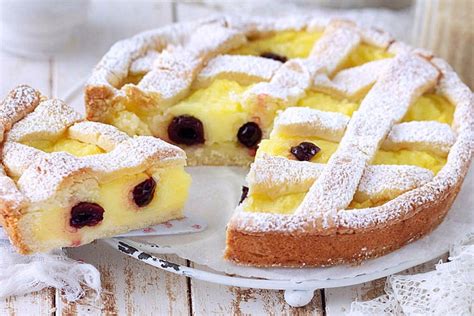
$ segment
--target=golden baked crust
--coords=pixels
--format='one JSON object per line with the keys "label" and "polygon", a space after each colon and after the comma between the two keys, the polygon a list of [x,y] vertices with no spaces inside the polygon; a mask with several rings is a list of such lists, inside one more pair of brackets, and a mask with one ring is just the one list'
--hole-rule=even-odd
{"label": "golden baked crust", "polygon": [[[55,99],[49,100],[41,96],[39,92],[27,86],[19,86],[12,91],[0,105],[1,140],[0,154],[0,222],[6,231],[11,241],[21,253],[41,252],[63,246],[77,246],[103,236],[93,232],[82,238],[77,228],[73,233],[76,239],[70,244],[65,240],[60,238],[42,241],[36,238],[36,231],[41,229],[35,222],[38,213],[60,207],[66,210],[86,197],[94,199],[99,195],[99,188],[101,184],[135,174],[153,174],[166,168],[182,168],[185,164],[185,154],[181,149],[152,137],[139,137],[131,138],[114,127],[95,122],[84,121],[81,116],[60,100]],[[37,141],[55,141],[65,138],[95,146],[103,152],[82,157],[77,157],[63,151],[50,153],[34,148],[30,143]],[[108,236],[139,228],[135,223],[109,228]],[[146,218],[140,227],[151,225],[161,221]],[[173,214],[177,216],[180,210],[175,209]],[[52,223],[62,227],[62,222]]]}
{"label": "golden baked crust", "polygon": [[455,116],[456,140],[449,151],[447,163],[432,180],[399,196],[383,205],[366,209],[339,210],[334,216],[332,226],[322,229],[319,223],[311,224],[314,219],[306,217],[299,220],[275,215],[251,214],[239,210],[228,225],[226,258],[239,263],[260,266],[299,266],[303,265],[326,266],[334,264],[355,262],[383,255],[423,236],[435,228],[441,222],[458,193],[471,161],[473,144],[473,103],[472,94],[446,63],[438,59],[433,59],[432,63],[443,73],[437,87],[438,92],[449,98],[456,107]]}
{"label": "golden baked crust", "polygon": [[[228,225],[225,257],[237,263],[261,266],[280,266],[327,265],[358,261],[382,255],[424,235],[436,227],[442,220],[459,190],[472,158],[474,119],[473,94],[444,61],[433,56],[431,52],[412,48],[391,38],[386,32],[363,28],[347,21],[324,21],[310,17],[271,19],[225,17],[191,24],[177,25],[138,35],[114,46],[104,57],[96,68],[86,87],[86,100],[89,119],[102,120],[121,98],[132,96],[148,100],[159,109],[164,108],[187,94],[190,86],[207,87],[213,79],[224,77],[244,83],[259,82],[245,92],[242,103],[249,106],[267,136],[273,129],[273,113],[291,107],[310,89],[340,95],[352,100],[364,97],[361,106],[351,119],[340,115],[320,115],[321,120],[308,123],[306,116],[296,115],[303,120],[285,128],[312,133],[315,128],[323,139],[341,141],[337,150],[318,176],[318,181],[303,179],[310,188],[299,208],[291,215],[245,211],[240,205]],[[315,30],[324,31],[307,58],[290,59],[280,67],[266,66],[267,72],[253,72],[257,64],[251,57],[221,55],[212,59],[217,53],[226,54],[225,50],[205,47],[199,57],[188,59],[194,67],[177,67],[186,55],[181,49],[193,52],[196,40],[201,36],[193,32],[186,38],[185,33],[207,25],[223,33],[234,31],[243,34],[247,39],[272,32],[284,30]],[[365,194],[361,187],[362,180],[378,148],[396,148],[427,149],[447,157],[447,164],[434,176],[416,178],[411,185],[399,190],[400,195],[381,205],[363,209],[348,209],[355,194]],[[448,100],[455,108],[452,126],[435,122],[412,122],[399,124],[411,103],[427,91],[434,91]],[[339,71],[350,52],[361,43],[377,47],[394,55],[390,60],[379,60]],[[205,150],[195,147],[187,148],[192,164],[235,164],[234,158],[245,164],[251,159],[227,157],[209,148]],[[122,85],[130,70],[144,66],[146,60],[155,60],[149,67],[161,81],[145,80],[149,84]],[[169,89],[173,81],[167,81],[164,73],[169,72],[180,76],[187,73],[179,89]],[[296,186],[292,177],[282,169],[270,171],[282,178],[282,188]],[[173,56],[174,45],[181,48],[176,51],[176,63],[156,65],[156,60]],[[263,179],[262,183],[271,185],[262,189],[271,192],[277,188],[270,178]],[[162,125],[158,124],[152,134],[167,138]],[[238,60],[245,60],[246,66],[238,68]],[[150,54],[150,50],[164,51],[164,54]],[[238,39],[235,43],[246,42],[233,32]]]}
{"label": "golden baked crust", "polygon": [[326,235],[311,232],[305,233],[296,232],[290,233],[274,232],[270,233],[264,232],[248,232],[232,225],[227,229],[227,244],[225,257],[239,264],[264,267],[275,266],[297,267],[306,266],[327,266],[345,263],[358,263],[365,260],[382,256],[422,237],[436,228],[443,220],[449,210],[461,187],[462,181],[454,186],[448,188],[439,194],[434,201],[430,201],[420,205],[415,205],[408,211],[411,217],[404,217],[362,229],[349,229],[343,226],[339,231]]}

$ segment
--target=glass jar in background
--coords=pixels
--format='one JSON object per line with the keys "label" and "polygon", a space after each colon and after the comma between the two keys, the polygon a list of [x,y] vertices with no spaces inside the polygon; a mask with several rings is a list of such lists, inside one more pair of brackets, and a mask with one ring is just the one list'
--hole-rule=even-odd
{"label": "glass jar in background", "polygon": [[456,71],[467,85],[472,89],[474,88],[474,76],[473,72],[474,68],[474,1],[470,0],[416,0],[415,25],[413,37],[413,41],[416,46],[422,47],[433,51],[435,55],[445,59]]}
{"label": "glass jar in background", "polygon": [[371,7],[377,8],[384,7],[390,9],[400,9],[408,7],[412,4],[413,0],[295,0],[294,2],[302,4],[307,4],[318,5],[329,8],[338,9],[364,8]]}

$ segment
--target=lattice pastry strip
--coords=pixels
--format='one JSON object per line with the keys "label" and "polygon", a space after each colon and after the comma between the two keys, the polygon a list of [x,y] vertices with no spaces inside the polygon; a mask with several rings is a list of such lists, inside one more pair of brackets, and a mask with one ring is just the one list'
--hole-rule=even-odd
{"label": "lattice pastry strip", "polygon": [[2,111],[0,111],[0,142],[3,141],[4,133],[5,132],[11,129],[12,125],[18,121],[21,118],[35,109],[38,104],[39,104],[41,97],[39,93],[33,89],[25,85],[21,85],[12,90],[8,95],[3,101],[1,105],[2,107]]}
{"label": "lattice pastry strip", "polygon": [[[351,117],[335,112],[326,112],[314,109],[303,107],[289,107],[276,118],[271,136],[279,134],[290,136],[309,137],[317,137],[326,140],[337,142],[341,141]],[[431,121],[414,121],[410,122],[395,124],[386,138],[381,145],[381,149],[394,151],[402,149],[429,151],[441,156],[446,156],[456,139],[456,135],[448,124]]]}
{"label": "lattice pastry strip", "polygon": [[353,99],[358,99],[373,85],[380,75],[384,72],[391,62],[392,58],[387,58],[366,63],[358,66],[343,70],[337,73],[332,80],[324,73],[318,73],[314,78],[312,89],[331,94],[341,95]]}
{"label": "lattice pastry strip", "polygon": [[15,178],[19,178],[24,172],[27,169],[32,165],[36,164],[40,160],[38,159],[44,158],[47,154],[40,150],[20,143],[14,142],[7,142],[3,144],[2,153],[2,160],[8,174]]}
{"label": "lattice pastry strip", "polygon": [[[247,183],[250,185],[252,194],[262,194],[273,197],[294,193],[307,192],[323,172],[325,165],[317,163],[295,161],[283,157],[271,156],[265,154],[255,160],[247,177]],[[433,173],[429,170],[417,166],[397,165],[371,165],[366,168],[361,179],[354,197],[357,200],[361,201],[369,199],[387,199],[425,184],[433,178]]]}
{"label": "lattice pastry strip", "polygon": [[96,145],[100,147],[106,151],[110,151],[112,150],[121,143],[125,141],[129,138],[128,135],[112,126],[88,121],[83,121],[74,124],[68,128],[67,133],[69,138],[78,140],[82,142]]}
{"label": "lattice pastry strip", "polygon": [[229,55],[220,55],[213,59],[211,59],[204,69],[199,73],[196,79],[193,83],[193,88],[198,89],[206,88],[208,86],[215,80],[224,79],[235,81],[243,85],[247,85],[262,81],[269,81],[282,64],[280,62],[266,58],[253,56]]}
{"label": "lattice pastry strip", "polygon": [[[389,47],[394,41],[392,37],[389,33],[377,29],[371,28],[365,28],[357,27],[358,32],[362,40],[370,45],[385,48]],[[318,31],[324,31],[330,24],[334,22],[333,18],[324,16],[319,16],[309,20],[307,24],[307,30],[311,32]],[[343,20],[339,20],[338,23],[343,23],[348,21]]]}
{"label": "lattice pastry strip", "polygon": [[138,74],[147,73],[153,69],[153,66],[155,61],[160,55],[159,51],[153,50],[148,50],[144,55],[136,59],[132,62],[130,66],[129,71],[131,74]]}
{"label": "lattice pastry strip", "polygon": [[336,21],[329,24],[325,30],[324,35],[314,46],[310,54],[311,58],[321,58],[323,62],[324,72],[331,76],[338,68],[343,60],[349,56],[350,52],[360,44],[361,40],[359,33],[354,24],[346,21]]}
{"label": "lattice pastry strip", "polygon": [[183,47],[170,48],[166,51],[162,52],[155,60],[151,71],[147,73],[139,83],[138,86],[140,90],[151,91],[157,94],[160,98],[159,103],[166,105],[175,103],[181,98],[188,94],[189,89],[195,77],[206,61],[220,53],[242,45],[246,41],[245,37],[241,32],[214,24],[212,25],[204,25],[196,30],[196,35]]}
{"label": "lattice pastry strip", "polygon": [[[248,106],[254,104],[258,104],[265,103],[266,106],[273,103],[278,108],[290,106],[295,104],[297,100],[304,96],[306,90],[310,88],[314,77],[319,71],[327,73],[332,73],[343,61],[349,54],[360,42],[360,38],[356,29],[350,24],[346,25],[339,22],[335,22],[328,26],[322,37],[315,43],[310,56],[306,59],[293,59],[284,64],[275,74],[270,82],[265,82],[257,84],[247,91],[243,97],[243,103]],[[262,97],[266,99],[263,103]]]}
{"label": "lattice pastry strip", "polygon": [[7,137],[7,141],[12,141],[21,142],[35,139],[48,138],[54,139],[55,137],[59,137],[69,126],[82,119],[80,115],[59,99],[42,101],[35,110],[19,122],[13,126]]}
{"label": "lattice pastry strip", "polygon": [[[322,224],[324,228],[333,224],[332,219],[336,211],[347,207],[352,200],[364,170],[395,122],[400,121],[410,105],[421,93],[434,85],[439,73],[433,66],[423,59],[415,55],[401,55],[396,57],[388,70],[374,86],[363,101],[359,109],[350,122],[346,132],[337,150],[331,158],[320,177],[311,188],[296,212],[311,213],[315,212],[321,214],[323,219]],[[376,120],[378,124],[371,124]],[[391,90],[391,94],[386,93]]]}
{"label": "lattice pastry strip", "polygon": [[446,156],[456,139],[456,135],[448,124],[441,123],[433,121],[414,121],[395,125],[390,132],[388,136],[382,144],[382,149],[393,150],[405,149],[418,150],[424,150],[433,152],[441,156]]}
{"label": "lattice pastry strip", "polygon": [[284,134],[290,136],[298,136],[309,137],[313,136],[332,141],[338,142],[342,137],[350,119],[349,117],[343,114],[334,112],[327,112],[304,107],[291,107],[288,108],[278,115],[275,121],[271,136],[278,134]]}

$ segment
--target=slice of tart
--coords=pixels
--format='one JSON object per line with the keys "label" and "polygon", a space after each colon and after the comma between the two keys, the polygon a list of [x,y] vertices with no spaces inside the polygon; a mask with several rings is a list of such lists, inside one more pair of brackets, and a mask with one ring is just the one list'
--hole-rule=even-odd
{"label": "slice of tart", "polygon": [[153,137],[131,137],[112,126],[100,123],[84,121],[81,116],[60,100],[55,99],[47,100],[37,91],[27,86],[19,86],[12,91],[0,105],[0,125],[2,132],[0,207],[2,223],[12,242],[21,253],[43,252],[54,248],[83,245],[99,238],[109,237],[132,230],[183,217],[183,209],[190,183],[190,176],[184,172],[185,153],[179,148]]}
{"label": "slice of tart", "polygon": [[248,194],[228,225],[225,257],[235,263],[262,266],[316,266],[358,261],[387,253],[425,235],[441,222],[458,192],[471,160],[473,139],[474,109],[472,94],[446,63],[431,53],[394,40],[388,33],[341,20],[323,20],[309,16],[295,18],[268,19],[227,17],[187,24],[180,24],[138,35],[113,46],[96,67],[86,87],[85,95],[88,118],[114,125],[131,135],[153,135],[173,142],[186,151],[191,165],[247,165],[254,161],[248,177]]}

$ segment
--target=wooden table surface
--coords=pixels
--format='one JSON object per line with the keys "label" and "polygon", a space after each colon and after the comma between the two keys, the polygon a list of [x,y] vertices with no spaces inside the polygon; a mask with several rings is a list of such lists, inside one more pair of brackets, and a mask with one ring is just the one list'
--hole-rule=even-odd
{"label": "wooden table surface", "polygon": [[[180,315],[238,314],[307,315],[340,315],[348,311],[353,300],[365,300],[373,298],[383,293],[385,278],[354,286],[317,290],[311,304],[301,308],[291,308],[285,303],[282,291],[246,289],[218,285],[189,279],[159,270],[115,251],[103,242],[98,241],[89,245],[67,250],[68,256],[95,265],[101,272],[103,291],[98,300],[90,293],[76,303],[68,303],[60,292],[53,289],[49,289],[23,296],[0,299],[0,315],[45,315],[49,314],[66,315],[161,315],[165,314]],[[0,83],[0,94],[2,98],[12,88],[19,84],[26,83],[40,90],[47,95],[61,98],[73,87],[87,77],[92,68],[112,44],[119,39],[128,37],[140,31],[161,26],[169,23],[205,17],[215,13],[212,9],[191,4],[178,4],[143,1],[116,2],[106,1],[93,1],[88,23],[78,34],[73,37],[72,42],[65,50],[49,60],[35,61],[0,52],[0,68],[2,72]],[[405,272],[410,273],[433,269],[435,260]],[[166,256],[172,261],[193,266],[193,264],[175,256]],[[80,98],[73,104],[79,111],[82,107]]]}

